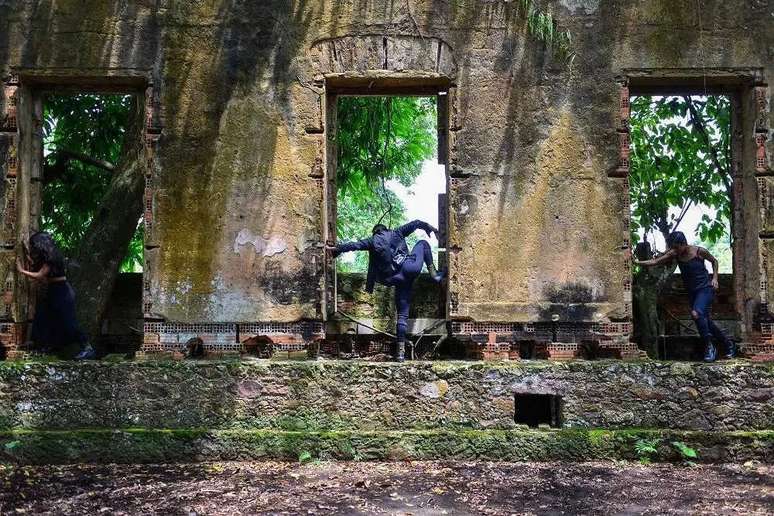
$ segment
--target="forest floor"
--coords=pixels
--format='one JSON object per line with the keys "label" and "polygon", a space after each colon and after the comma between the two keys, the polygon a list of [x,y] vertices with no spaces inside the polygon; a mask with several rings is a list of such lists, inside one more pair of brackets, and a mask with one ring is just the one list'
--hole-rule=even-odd
{"label": "forest floor", "polygon": [[162,465],[89,465],[22,467],[0,466],[0,514],[178,514],[189,516],[204,514],[413,514],[418,515],[475,514],[774,514],[774,466],[749,463],[742,465],[643,465],[627,463],[600,463],[382,462],[309,462],[304,464],[284,462],[230,462]]}

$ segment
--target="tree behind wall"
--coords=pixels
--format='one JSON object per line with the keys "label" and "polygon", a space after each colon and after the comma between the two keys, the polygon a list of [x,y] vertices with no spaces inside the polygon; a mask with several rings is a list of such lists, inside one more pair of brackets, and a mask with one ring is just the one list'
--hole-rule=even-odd
{"label": "tree behind wall", "polygon": [[77,306],[78,316],[86,331],[95,337],[119,270],[136,270],[142,263],[142,226],[137,224],[142,212],[144,177],[142,154],[142,107],[136,96],[96,95],[55,95],[46,99],[44,115],[44,140],[45,144],[44,181],[41,212],[41,228],[52,233],[70,261],[68,275],[78,295]]}
{"label": "tree behind wall", "polygon": [[[434,156],[437,146],[437,129],[435,97],[373,97],[340,97],[337,107],[337,241],[357,240],[371,235],[371,228],[378,222],[393,227],[405,222],[405,209],[399,198],[385,183],[394,179],[409,188],[422,171],[422,162]],[[338,266],[341,271],[364,270],[367,259],[365,253],[358,253],[353,264],[338,260]]]}
{"label": "tree behind wall", "polygon": [[[702,205],[717,211],[714,219],[705,213],[695,229],[705,246],[715,246],[725,239],[730,244],[730,215],[732,211],[732,190],[730,134],[730,101],[726,96],[685,97],[634,97],[631,103],[631,155],[630,190],[632,210],[631,242],[638,245],[639,258],[646,259],[655,251],[653,234],[658,233],[666,239],[671,232],[685,229],[684,216],[690,208]],[[674,270],[676,265],[635,270],[633,289],[635,329],[639,337],[641,346],[655,357],[660,326],[656,299]]]}

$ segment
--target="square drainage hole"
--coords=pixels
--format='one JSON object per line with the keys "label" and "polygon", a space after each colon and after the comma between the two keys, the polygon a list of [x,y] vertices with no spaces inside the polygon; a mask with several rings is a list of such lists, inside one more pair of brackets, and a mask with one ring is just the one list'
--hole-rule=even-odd
{"label": "square drainage hole", "polygon": [[542,424],[546,424],[552,427],[561,427],[561,396],[549,394],[541,394],[515,393],[515,422],[518,424],[527,425],[531,427],[537,427]]}

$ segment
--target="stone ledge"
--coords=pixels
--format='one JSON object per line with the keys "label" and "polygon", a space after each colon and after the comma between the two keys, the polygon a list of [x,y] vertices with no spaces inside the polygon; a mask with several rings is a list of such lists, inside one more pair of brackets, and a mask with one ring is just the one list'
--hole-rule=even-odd
{"label": "stone ledge", "polygon": [[70,430],[84,428],[158,428],[259,429],[308,432],[397,430],[516,430],[514,393],[551,394],[561,396],[561,423],[563,428],[657,428],[705,431],[766,430],[774,428],[774,365],[737,361],[709,364],[603,361],[490,363],[448,362],[368,363],[352,361],[286,362],[194,361],[107,362],[0,363],[0,429]]}
{"label": "stone ledge", "polygon": [[145,429],[100,430],[0,432],[0,461],[27,464],[99,463],[148,463],[278,459],[296,461],[303,453],[322,460],[435,460],[439,459],[513,461],[547,461],[636,460],[635,443],[640,439],[658,439],[657,452],[652,461],[680,461],[680,457],[671,442],[678,441],[697,450],[699,462],[774,461],[774,431],[742,432],[690,432],[636,429],[626,430],[528,430],[361,432],[295,432],[264,430]]}

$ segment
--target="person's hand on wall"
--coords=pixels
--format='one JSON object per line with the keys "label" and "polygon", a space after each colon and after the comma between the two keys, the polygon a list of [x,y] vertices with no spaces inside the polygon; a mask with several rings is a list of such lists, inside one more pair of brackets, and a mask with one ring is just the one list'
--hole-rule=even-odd
{"label": "person's hand on wall", "polygon": [[326,245],[326,250],[331,253],[334,258],[336,258],[341,254],[337,247],[335,246]]}

